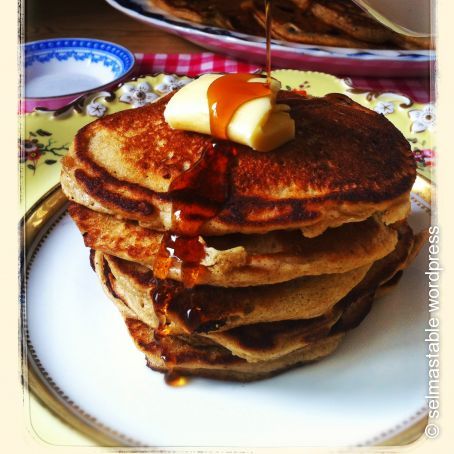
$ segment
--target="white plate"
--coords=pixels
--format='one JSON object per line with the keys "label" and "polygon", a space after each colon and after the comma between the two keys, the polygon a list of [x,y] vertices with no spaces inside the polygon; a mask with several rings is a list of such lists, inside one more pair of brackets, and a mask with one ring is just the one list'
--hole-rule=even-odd
{"label": "white plate", "polygon": [[[67,214],[55,224],[42,231],[43,236],[30,261],[25,315],[28,335],[30,369],[36,370],[48,391],[80,421],[122,444],[162,446],[276,447],[291,446],[343,446],[382,443],[426,417],[425,396],[427,384],[427,368],[424,332],[428,316],[425,272],[427,248],[423,249],[394,291],[377,301],[369,315],[359,328],[348,334],[337,352],[323,361],[259,382],[244,384],[194,379],[185,387],[175,388],[165,385],[162,375],[145,367],[145,358],[135,347],[117,310],[104,294],[88,262],[89,251],[83,245],[81,235]],[[413,195],[413,212],[409,221],[417,232],[430,224],[429,206],[421,199]]]}

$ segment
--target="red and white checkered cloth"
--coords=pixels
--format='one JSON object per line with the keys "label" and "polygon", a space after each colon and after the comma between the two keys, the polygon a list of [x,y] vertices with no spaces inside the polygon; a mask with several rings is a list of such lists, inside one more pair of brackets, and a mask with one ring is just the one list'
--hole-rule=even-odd
{"label": "red and white checkered cloth", "polygon": [[[159,72],[182,75],[195,76],[199,74],[211,72],[252,72],[262,68],[256,65],[251,64],[233,59],[229,57],[208,52],[188,54],[167,54],[163,53],[149,54],[136,54],[137,65],[136,74],[156,73]],[[398,78],[394,79],[390,78],[376,78],[352,77],[353,85],[358,88],[374,91],[386,91],[400,93],[406,95],[416,102],[426,103],[433,99],[433,95],[429,78]]]}
{"label": "red and white checkered cloth", "polygon": [[159,72],[182,75],[195,76],[203,73],[218,72],[252,72],[259,69],[259,66],[241,62],[225,56],[207,52],[202,53],[186,54],[167,54],[163,53],[147,54],[135,54],[139,67],[139,71],[143,73],[148,72]]}

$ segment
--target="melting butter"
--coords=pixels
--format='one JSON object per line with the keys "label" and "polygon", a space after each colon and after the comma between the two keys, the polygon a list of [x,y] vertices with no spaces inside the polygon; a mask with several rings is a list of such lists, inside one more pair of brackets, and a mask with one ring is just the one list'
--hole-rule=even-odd
{"label": "melting butter", "polygon": [[[230,120],[226,129],[227,138],[231,141],[249,146],[255,150],[265,152],[270,151],[289,141],[295,137],[295,127],[294,122],[288,113],[289,107],[283,104],[276,104],[276,96],[282,85],[273,78],[268,95],[247,101],[239,104]],[[212,82],[223,76],[216,74],[205,74],[182,88],[169,100],[164,113],[165,121],[174,129],[179,129],[212,135],[210,124],[210,112],[207,91]],[[247,83],[266,83],[265,78],[251,78]],[[232,93],[225,93],[225,96],[232,96]]]}

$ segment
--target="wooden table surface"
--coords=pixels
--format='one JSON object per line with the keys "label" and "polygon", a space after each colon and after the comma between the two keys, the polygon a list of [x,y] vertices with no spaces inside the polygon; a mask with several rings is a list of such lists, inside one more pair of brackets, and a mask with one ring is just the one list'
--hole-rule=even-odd
{"label": "wooden table surface", "polygon": [[122,45],[134,52],[152,53],[157,52],[171,53],[190,52],[200,52],[202,48],[175,36],[154,28],[151,26],[135,20],[114,9],[103,0],[72,0],[68,1],[56,0],[26,0],[24,3],[25,23],[24,35],[25,41],[62,37],[85,37],[109,40]]}

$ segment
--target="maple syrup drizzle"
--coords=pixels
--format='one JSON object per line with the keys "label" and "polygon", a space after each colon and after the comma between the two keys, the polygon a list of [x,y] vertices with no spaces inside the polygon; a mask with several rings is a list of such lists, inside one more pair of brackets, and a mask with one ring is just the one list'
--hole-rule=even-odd
{"label": "maple syrup drizzle", "polygon": [[157,258],[154,265],[154,275],[159,279],[166,279],[169,273],[170,268],[174,259],[181,263],[181,268],[182,280],[186,287],[193,287],[203,271],[203,267],[199,265],[205,256],[205,246],[200,241],[199,236],[184,236],[171,232],[165,232],[162,238]]}
{"label": "maple syrup drizzle", "polygon": [[172,370],[170,371],[165,373],[164,378],[166,384],[175,387],[179,387],[184,386],[188,383],[188,378],[179,374]]}
{"label": "maple syrup drizzle", "polygon": [[167,324],[167,316],[168,308],[178,290],[178,285],[168,280],[158,280],[157,283],[156,288],[151,295],[154,307],[159,320],[159,325],[155,332],[155,338],[157,337],[161,338],[167,336],[170,330]]}
{"label": "maple syrup drizzle", "polygon": [[164,233],[157,256],[154,263],[154,276],[158,278],[155,290],[151,296],[159,319],[159,325],[155,332],[155,342],[161,349],[161,356],[169,370],[165,377],[166,383],[181,386],[185,383],[183,378],[175,379],[173,368],[176,364],[175,360],[166,347],[163,339],[171,333],[167,321],[167,314],[169,306],[174,298],[184,289],[180,284],[166,279],[172,264],[175,259],[181,263],[182,280],[185,288],[193,287],[197,282],[200,275],[205,270],[201,263],[205,255],[205,246],[200,240],[199,233],[204,224],[217,215],[222,209],[229,195],[231,166],[236,155],[236,148],[230,142],[220,142],[214,141],[203,152],[200,159],[191,167],[176,178],[169,187],[169,196],[172,203],[172,231]]}
{"label": "maple syrup drizzle", "polygon": [[154,274],[159,279],[166,279],[173,260],[177,259],[181,264],[182,281],[186,287],[193,287],[204,269],[200,264],[205,256],[205,247],[200,238],[199,234],[203,225],[218,214],[222,209],[229,195],[229,186],[231,166],[237,150],[230,142],[219,142],[215,141],[207,146],[200,158],[194,165],[174,179],[169,188],[169,196],[172,202],[172,231],[164,233],[154,266]]}
{"label": "maple syrup drizzle", "polygon": [[266,32],[266,64],[267,84],[269,85],[271,82],[271,33],[272,27],[271,29],[272,23],[272,0],[265,0]]}
{"label": "maple syrup drizzle", "polygon": [[174,368],[176,364],[176,360],[173,354],[169,350],[165,340],[170,333],[170,329],[167,320],[167,311],[170,304],[175,295],[175,291],[177,291],[177,285],[171,281],[167,280],[159,280],[157,283],[156,288],[152,295],[153,305],[159,320],[158,326],[154,332],[154,338],[155,344],[160,348],[160,356],[168,369],[164,376],[165,383],[171,386],[182,386],[186,384],[186,379],[175,372]]}
{"label": "maple syrup drizzle", "polygon": [[256,83],[248,83],[249,80],[258,77],[256,75],[240,73],[238,74],[227,74],[213,81],[208,88],[207,94],[209,107],[211,135],[217,138],[227,140],[227,128],[236,110],[243,104],[254,99],[270,95],[271,91],[268,84]]}

